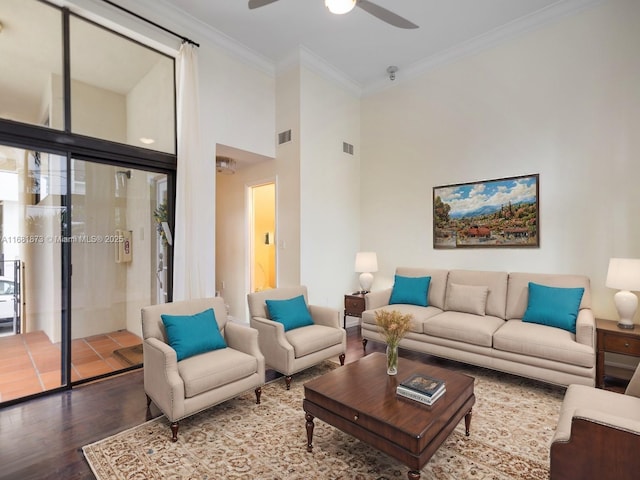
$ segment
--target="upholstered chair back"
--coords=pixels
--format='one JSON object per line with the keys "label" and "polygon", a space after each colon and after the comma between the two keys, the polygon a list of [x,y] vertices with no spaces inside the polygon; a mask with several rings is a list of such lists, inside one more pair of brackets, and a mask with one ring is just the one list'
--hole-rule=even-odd
{"label": "upholstered chair back", "polygon": [[178,315],[191,315],[199,313],[208,309],[213,308],[217,324],[224,337],[224,330],[227,320],[226,306],[222,297],[206,298],[180,301],[154,305],[142,308],[142,323],[143,339],[154,337],[165,343],[168,343],[163,322],[162,322],[161,314]]}
{"label": "upholstered chair back", "polygon": [[284,300],[303,295],[307,306],[308,304],[307,286],[294,286],[292,287],[281,287],[252,293],[247,296],[250,315],[252,317],[260,317],[270,319],[265,300]]}

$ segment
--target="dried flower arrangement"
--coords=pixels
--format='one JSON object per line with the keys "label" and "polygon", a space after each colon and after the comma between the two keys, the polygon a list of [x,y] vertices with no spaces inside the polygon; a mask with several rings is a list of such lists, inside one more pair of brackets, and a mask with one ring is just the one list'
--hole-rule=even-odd
{"label": "dried flower arrangement", "polygon": [[413,317],[410,313],[404,315],[395,310],[390,311],[384,310],[375,312],[375,320],[380,332],[384,335],[387,345],[392,346],[398,346],[399,342],[410,328]]}
{"label": "dried flower arrangement", "polygon": [[387,356],[387,374],[396,376],[398,364],[398,346],[400,341],[409,329],[413,318],[411,314],[402,314],[396,310],[388,311],[383,310],[375,312],[375,320],[379,329],[384,336],[387,344],[386,354]]}

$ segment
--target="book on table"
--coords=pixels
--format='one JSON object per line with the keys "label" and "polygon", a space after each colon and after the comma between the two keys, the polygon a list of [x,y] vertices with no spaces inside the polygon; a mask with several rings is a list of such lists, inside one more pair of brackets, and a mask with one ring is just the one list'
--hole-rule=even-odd
{"label": "book on table", "polygon": [[446,389],[442,389],[437,393],[430,397],[421,394],[415,391],[398,386],[397,389],[397,395],[404,398],[410,399],[429,406],[433,405],[446,391]]}
{"label": "book on table", "polygon": [[428,405],[433,404],[438,398],[444,394],[446,390],[444,381],[436,378],[421,374],[415,374],[410,377],[398,385],[396,389],[398,395],[415,400]]}

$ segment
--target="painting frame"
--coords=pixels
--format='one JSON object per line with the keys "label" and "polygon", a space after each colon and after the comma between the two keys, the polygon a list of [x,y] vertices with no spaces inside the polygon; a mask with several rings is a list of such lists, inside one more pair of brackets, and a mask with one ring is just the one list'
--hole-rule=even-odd
{"label": "painting frame", "polygon": [[432,198],[433,214],[433,249],[482,248],[540,248],[539,173],[495,179],[439,186],[434,186]]}

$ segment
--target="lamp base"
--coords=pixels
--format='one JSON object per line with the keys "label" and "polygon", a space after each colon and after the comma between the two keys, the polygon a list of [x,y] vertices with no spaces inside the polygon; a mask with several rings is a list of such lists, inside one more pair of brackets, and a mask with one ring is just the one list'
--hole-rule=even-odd
{"label": "lamp base", "polygon": [[614,296],[614,302],[619,315],[618,327],[622,329],[633,329],[634,327],[633,319],[635,315],[638,304],[638,299],[636,295],[630,291],[620,290]]}
{"label": "lamp base", "polygon": [[373,277],[372,273],[367,272],[363,272],[359,277],[359,281],[361,289],[361,292],[369,292],[371,288],[373,281]]}

